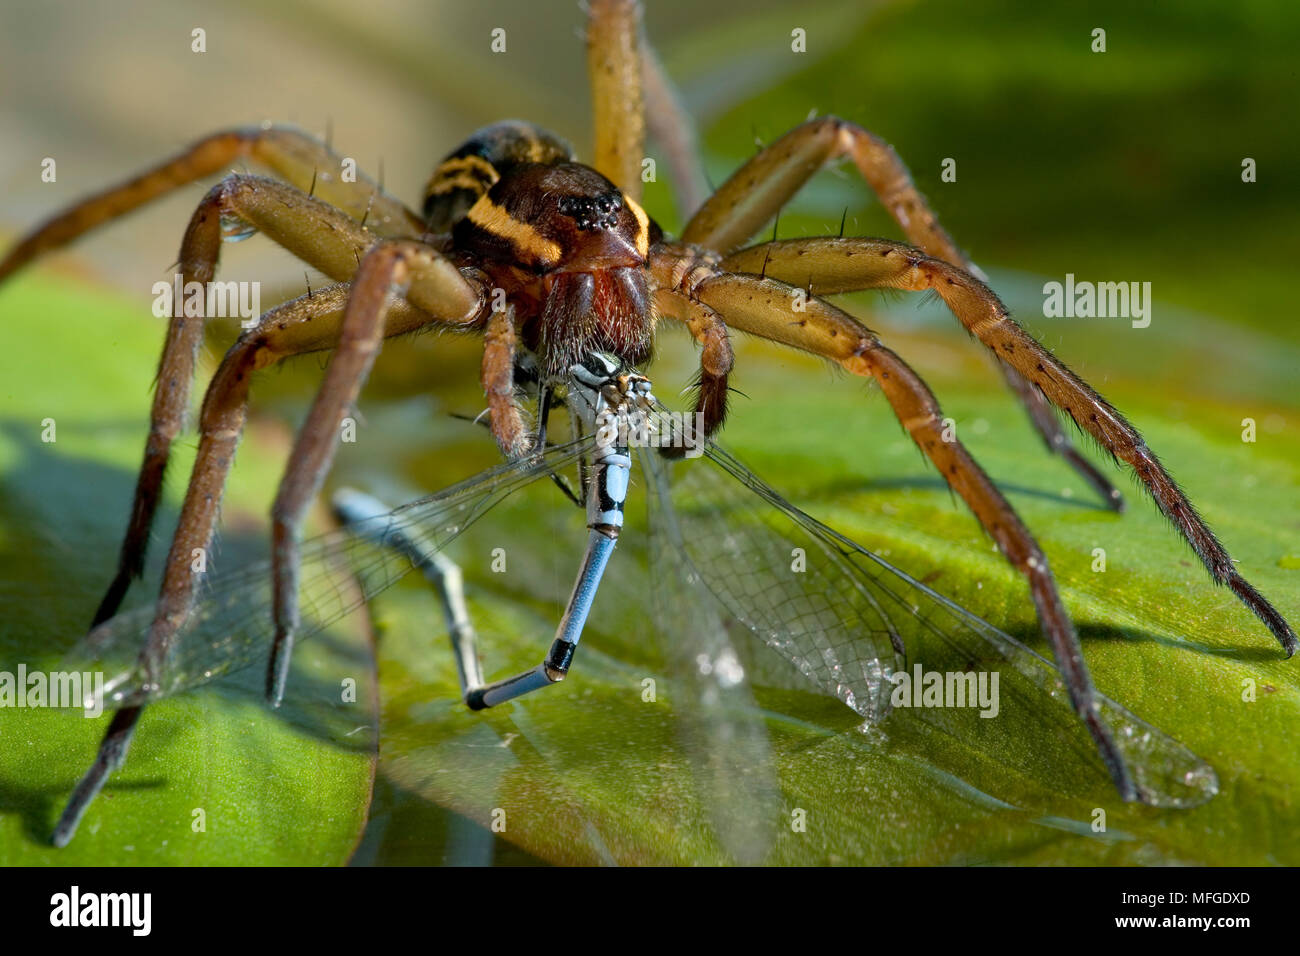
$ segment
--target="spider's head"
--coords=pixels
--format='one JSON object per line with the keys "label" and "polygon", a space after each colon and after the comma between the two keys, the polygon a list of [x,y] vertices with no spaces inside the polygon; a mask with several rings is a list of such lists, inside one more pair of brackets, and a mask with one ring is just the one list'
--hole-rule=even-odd
{"label": "spider's head", "polygon": [[592,168],[573,162],[519,164],[507,170],[452,229],[456,247],[481,259],[506,263],[533,273],[599,272],[610,269],[643,267],[651,245],[662,238],[662,233],[636,202],[625,196],[614,184]]}
{"label": "spider's head", "polygon": [[608,351],[635,365],[648,360],[652,341],[653,317],[646,264],[651,248],[663,235],[639,205],[593,168],[568,161],[518,164],[505,172],[452,229],[453,247],[509,290],[523,324],[525,344],[538,353],[548,378],[562,379],[575,360],[593,350]]}

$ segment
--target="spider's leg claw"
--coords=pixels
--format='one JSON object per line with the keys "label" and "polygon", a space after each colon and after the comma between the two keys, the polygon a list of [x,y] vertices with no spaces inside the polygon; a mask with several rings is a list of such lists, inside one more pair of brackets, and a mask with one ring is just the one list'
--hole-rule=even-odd
{"label": "spider's leg claw", "polygon": [[278,708],[282,702],[291,664],[294,640],[292,631],[277,631],[273,645],[267,673],[266,694],[269,704],[274,708]]}
{"label": "spider's leg claw", "polygon": [[1282,616],[1258,591],[1236,572],[1232,572],[1228,577],[1226,582],[1232,591],[1242,600],[1271,631],[1284,649],[1287,658],[1292,657],[1300,647],[1300,643],[1294,630]]}

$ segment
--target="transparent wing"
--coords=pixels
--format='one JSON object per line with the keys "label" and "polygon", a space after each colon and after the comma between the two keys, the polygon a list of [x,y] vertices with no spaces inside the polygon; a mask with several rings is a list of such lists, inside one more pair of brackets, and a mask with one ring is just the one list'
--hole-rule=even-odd
{"label": "transparent wing", "polygon": [[[593,441],[589,436],[548,450],[541,458],[505,463],[449,488],[357,524],[303,542],[299,598],[302,623],[296,639],[302,641],[318,633],[387,588],[415,568],[409,547],[389,546],[404,539],[427,553],[440,551],[483,514],[514,491],[549,473],[560,471],[588,452]],[[155,614],[152,604],[117,616],[93,629],[64,659],[64,670],[105,674],[101,703],[107,707],[124,706],[173,695],[267,659],[273,634],[270,562],[266,560],[214,572],[191,615],[178,634],[160,673],[147,681],[138,659]]]}
{"label": "transparent wing", "polygon": [[714,831],[735,861],[755,865],[765,858],[773,842],[772,828],[778,817],[780,792],[763,714],[755,705],[745,678],[745,670],[721,617],[722,608],[713,600],[687,556],[686,538],[696,532],[692,524],[683,525],[673,507],[665,460],[657,454],[641,454],[640,460],[647,487],[647,532],[655,620],[674,672],[690,699],[676,710],[684,749],[692,763],[693,776],[703,805],[709,808]]}
{"label": "transparent wing", "polygon": [[[1067,739],[1071,746],[1093,749],[1072,710],[1059,672],[1046,658],[794,507],[721,448],[709,444],[703,460],[672,462],[672,497],[683,531],[679,539],[686,558],[705,586],[728,611],[820,688],[874,723],[889,713],[894,686],[889,676],[905,666],[903,648],[914,659],[957,661],[961,670],[982,667],[999,672],[1001,698],[1016,700],[1046,733]],[[1105,697],[1100,697],[1101,715],[1112,731],[1145,803],[1169,807],[1190,807],[1205,802],[1218,791],[1214,771],[1184,746]],[[972,708],[934,708],[911,713],[945,738],[977,735],[980,721]]]}

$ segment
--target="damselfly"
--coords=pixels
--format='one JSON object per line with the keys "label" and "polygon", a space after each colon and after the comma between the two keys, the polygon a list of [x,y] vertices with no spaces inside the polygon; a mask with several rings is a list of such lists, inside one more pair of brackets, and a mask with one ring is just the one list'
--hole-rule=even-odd
{"label": "damselfly", "polygon": [[[885,721],[917,662],[965,661],[997,674],[1001,705],[1040,709],[1046,725],[1081,736],[1061,676],[1050,661],[874,554],[800,511],[723,449],[697,435],[699,456],[670,460],[641,445],[663,411],[650,393],[649,382],[606,355],[594,354],[574,368],[568,399],[575,418],[595,430],[529,459],[505,463],[452,487],[386,513],[369,497],[345,490],[334,497],[344,526],[305,543],[300,581],[301,640],[319,632],[418,569],[431,581],[440,596],[466,699],[471,706],[491,706],[560,679],[567,671],[618,533],[631,462],[628,452],[636,451],[646,499],[656,607],[668,630],[684,642],[697,708],[709,714],[696,725],[727,754],[714,782],[727,786],[726,760],[756,759],[762,750],[762,728],[746,727],[726,701],[744,684],[745,670],[727,635],[738,628],[755,635],[810,686],[841,701],[873,726]],[[541,478],[560,476],[575,465],[583,466],[590,532],[588,548],[553,647],[542,664],[511,679],[485,685],[456,567],[443,555],[448,545],[499,502]],[[154,609],[124,613],[96,628],[72,653],[67,669],[105,672],[102,705],[135,708],[266,660],[273,635],[271,581],[266,562],[217,572],[163,661],[137,656]],[[1145,803],[1168,807],[1193,807],[1218,791],[1215,773],[1188,749],[1103,696],[1096,715],[1113,737]],[[979,730],[968,705],[911,710],[912,718],[936,734],[969,736]]]}

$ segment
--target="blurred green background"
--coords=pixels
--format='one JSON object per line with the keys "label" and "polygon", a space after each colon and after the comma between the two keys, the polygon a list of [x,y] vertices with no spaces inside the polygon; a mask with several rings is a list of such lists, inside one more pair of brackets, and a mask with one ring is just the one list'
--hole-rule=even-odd
{"label": "blurred green background", "polygon": [[[1294,134],[1300,13],[1283,2],[1052,5],[1027,2],[721,3],[649,2],[646,28],[698,123],[712,182],[814,111],[855,120],[892,142],[947,226],[1026,326],[1136,422],[1258,586],[1294,621],[1300,614],[1300,408],[1295,393],[1300,347],[1289,291],[1300,185],[1300,139]],[[1005,488],[1052,558],[1099,687],[1209,760],[1225,788],[1209,806],[1182,814],[1120,807],[1084,756],[1047,781],[924,785],[892,763],[866,785],[827,766],[854,758],[851,724],[807,701],[759,701],[819,731],[775,730],[784,787],[797,777],[837,822],[770,858],[790,862],[1297,862],[1296,665],[1282,662],[1269,634],[1209,579],[1131,481],[1112,468],[1132,507],[1122,520],[1097,509],[1073,473],[1045,454],[984,354],[936,304],[856,295],[848,305],[928,378],[970,448]],[[587,147],[589,109],[576,3],[76,3],[6,3],[0,13],[0,236],[14,236],[73,199],[126,176],[213,129],[271,119],[322,133],[414,206],[432,166],[474,128],[504,116],[528,117]],[[725,860],[709,837],[685,838],[674,801],[641,814],[621,786],[637,768],[592,769],[589,791],[550,754],[519,772],[541,802],[552,785],[573,787],[574,838],[560,845],[527,828],[495,840],[481,826],[494,797],[442,747],[440,772],[425,743],[475,732],[447,709],[435,729],[411,699],[455,701],[446,652],[409,667],[399,662],[406,616],[432,613],[417,588],[380,610],[382,719],[375,808],[365,833],[372,757],[268,714],[245,692],[167,705],[174,734],[139,744],[120,785],[97,804],[68,860],[124,863],[169,817],[177,777],[242,785],[240,832],[150,860],[346,860],[359,839],[358,861]],[[49,259],[0,290],[0,444],[6,661],[70,644],[96,604],[116,550],[143,437],[160,331],[148,312],[149,286],[170,270],[184,225],[206,186],[198,183]],[[739,342],[734,412],[723,439],[800,506],[869,544],[1013,635],[1041,646],[1024,591],[864,384],[828,374],[818,360]],[[476,343],[428,335],[388,346],[363,400],[366,439],[340,455],[335,477],[400,498],[443,485],[493,462],[491,445],[447,414],[479,411]],[[0,766],[0,861],[58,862],[40,845],[99,730],[6,713],[0,733],[16,742]],[[226,536],[259,536],[294,424],[301,418],[322,364],[311,356],[264,377],[224,513]],[[512,720],[583,722],[593,753],[623,748],[677,782],[657,736],[612,706],[626,692],[594,639],[576,675],[606,714],[577,687],[522,706]],[[781,237],[846,232],[899,234],[850,167],[821,174],[781,215]],[[1081,280],[1151,282],[1153,324],[1043,318],[1042,284],[1072,273]],[[223,250],[222,277],[262,280],[264,305],[325,281],[258,239]],[[469,568],[477,610],[500,627],[549,627],[536,602]],[[690,377],[691,346],[676,331],[665,333],[656,391],[668,397]],[[652,185],[646,205],[671,233],[680,226],[668,182]],[[1098,839],[1085,825],[1100,800],[1119,821],[1114,839]],[[262,779],[299,780],[294,799],[273,812]],[[505,637],[494,652],[528,663],[537,648]],[[319,827],[313,856],[278,834]],[[207,353],[208,369],[235,333],[217,323]],[[37,440],[44,416],[61,421],[58,449]],[[188,449],[181,449],[168,492],[178,502]],[[1107,575],[1090,571],[1095,546],[1111,555]],[[492,28],[507,29],[507,53],[489,52]],[[44,156],[57,158],[58,182],[39,181]],[[790,52],[792,29],[807,30],[807,54]],[[207,30],[207,53],[189,51],[194,27]],[[940,181],[944,159],[956,159],[957,181]],[[1106,53],[1092,53],[1093,29],[1106,30]],[[906,813],[889,794],[917,788]],[[1241,181],[1245,157],[1257,163],[1257,182]],[[568,553],[556,557],[556,580],[572,572]],[[1243,419],[1257,423],[1257,441],[1241,441]],[[1240,700],[1244,680],[1259,687],[1255,702]]]}

